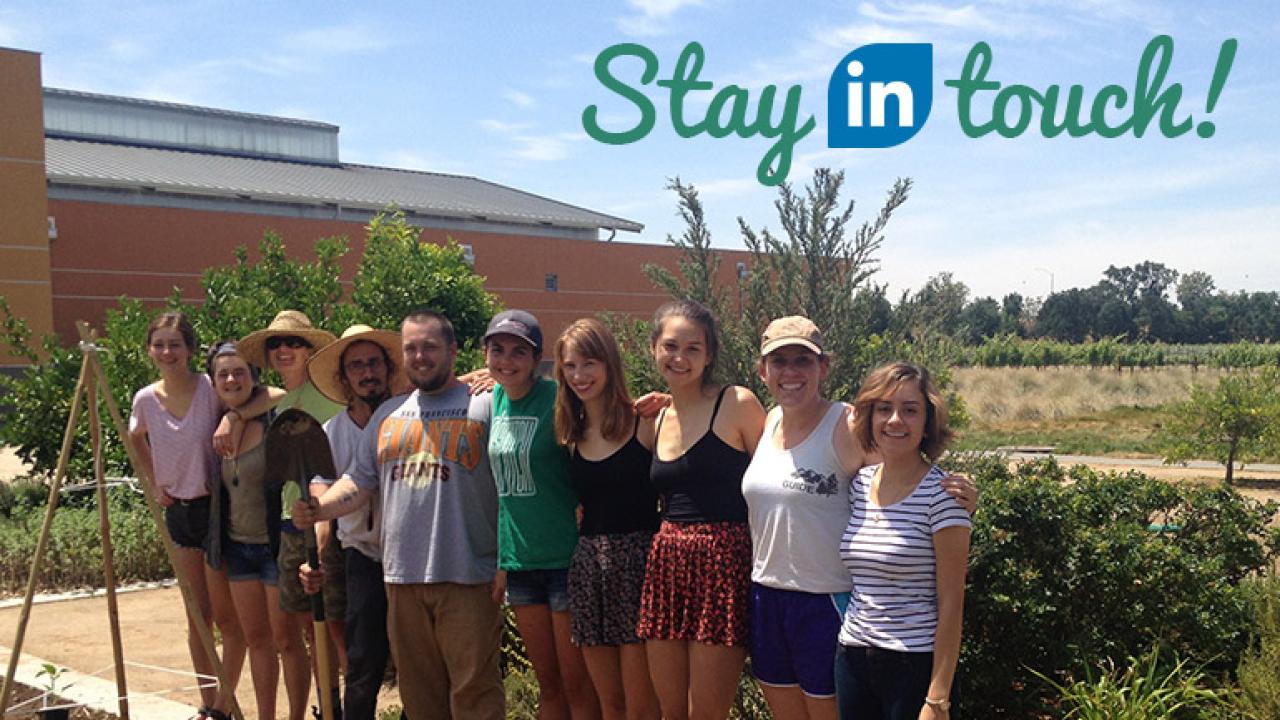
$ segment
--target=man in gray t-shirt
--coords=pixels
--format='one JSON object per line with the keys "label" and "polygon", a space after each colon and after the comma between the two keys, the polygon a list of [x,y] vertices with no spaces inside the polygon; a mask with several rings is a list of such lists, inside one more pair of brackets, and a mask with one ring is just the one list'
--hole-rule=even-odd
{"label": "man in gray t-shirt", "polygon": [[491,395],[470,397],[465,386],[454,378],[457,344],[451,323],[437,312],[424,310],[408,314],[401,328],[405,368],[415,392],[383,403],[367,425],[362,445],[347,472],[314,506],[296,505],[294,521],[317,522],[356,510],[378,492],[381,504],[383,565],[388,596],[388,628],[406,714],[412,718],[450,717],[501,720],[505,712],[499,665],[499,647],[502,623],[499,603],[495,597],[497,497],[486,454]]}

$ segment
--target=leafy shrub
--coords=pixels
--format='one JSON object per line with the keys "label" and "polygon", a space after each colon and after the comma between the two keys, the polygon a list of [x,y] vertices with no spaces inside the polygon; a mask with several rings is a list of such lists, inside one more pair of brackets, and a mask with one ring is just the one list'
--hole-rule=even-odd
{"label": "leafy shrub", "polygon": [[[269,231],[259,241],[255,261],[244,246],[237,248],[231,265],[206,269],[201,281],[205,301],[200,305],[189,305],[177,291],[167,300],[167,309],[186,311],[203,343],[242,336],[266,326],[278,311],[288,308],[302,310],[316,325],[336,333],[359,321],[378,327],[396,327],[408,306],[427,305],[440,308],[454,320],[464,352],[459,358],[459,371],[471,370],[481,359],[476,347],[489,317],[500,308],[496,297],[484,291],[482,279],[465,262],[461,249],[451,242],[444,247],[421,242],[419,229],[409,225],[401,213],[376,216],[366,229],[365,250],[355,276],[350,302],[343,303],[342,260],[349,250],[346,238],[322,238],[313,243],[314,260],[306,262],[290,260],[282,238]],[[0,392],[15,411],[0,415],[0,443],[14,447],[20,457],[42,474],[51,475],[56,464],[83,355],[73,346],[63,346],[52,336],[42,339],[42,356],[32,346],[32,336],[24,321],[13,316],[0,297],[0,343],[34,363],[15,378],[0,377]],[[122,296],[116,307],[107,312],[99,343],[104,351],[100,356],[117,406],[127,414],[133,393],[156,379],[145,349],[146,328],[155,313],[137,300]],[[113,431],[106,407],[100,407],[107,474],[131,475],[121,438]],[[87,413],[82,411],[68,467],[69,478],[92,477]]]}
{"label": "leafy shrub", "polygon": [[1157,645],[1203,667],[1206,673],[1225,675],[1234,670],[1247,646],[1252,619],[1242,581],[1273,562],[1280,552],[1280,530],[1267,527],[1278,506],[1249,500],[1230,489],[1172,485],[1137,473],[1098,473],[1082,466],[1064,470],[1052,460],[1023,463],[1012,471],[1001,457],[956,457],[947,462],[950,469],[970,473],[982,489],[981,507],[974,521],[960,676],[963,715],[1030,717],[1041,711],[1052,690],[1040,677],[1062,682],[1105,660],[1118,664]]}
{"label": "leafy shrub", "polygon": [[1246,594],[1253,612],[1254,630],[1249,649],[1241,659],[1237,672],[1240,691],[1236,698],[1236,706],[1245,716],[1259,720],[1280,718],[1280,646],[1280,576],[1270,573],[1264,577],[1253,580],[1245,585]]}
{"label": "leafy shrub", "polygon": [[[99,517],[93,492],[79,494],[87,497],[60,504],[55,514],[38,586],[39,590],[58,591],[81,587],[102,587],[103,581],[102,541]],[[119,583],[162,580],[173,576],[158,533],[140,495],[126,487],[115,487],[108,490],[109,513],[115,574]],[[0,520],[0,593],[19,593],[25,588],[44,513],[44,504],[22,505],[24,509]]]}

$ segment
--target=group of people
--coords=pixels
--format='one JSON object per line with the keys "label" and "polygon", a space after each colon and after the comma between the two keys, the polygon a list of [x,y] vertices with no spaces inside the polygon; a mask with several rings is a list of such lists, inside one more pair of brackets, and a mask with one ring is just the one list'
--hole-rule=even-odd
{"label": "group of people", "polygon": [[[925,368],[901,362],[871,372],[852,405],[823,399],[820,389],[832,363],[818,327],[798,315],[774,320],[763,333],[758,368],[776,406],[768,413],[750,390],[715,381],[719,341],[713,314],[697,303],[681,300],[658,310],[650,347],[665,390],[631,400],[617,342],[595,318],[574,321],[551,346],[554,379],[540,376],[545,342],[537,318],[518,309],[497,314],[484,335],[484,357],[493,392],[477,392],[456,375],[457,342],[450,319],[429,308],[408,313],[398,333],[355,326],[336,339],[291,310],[245,339],[214,344],[202,375],[188,367],[196,342],[184,317],[171,312],[154,320],[147,343],[161,380],[136,394],[131,430],[146,442],[169,531],[180,548],[180,572],[202,598],[204,621],[218,625],[229,688],[205,689],[203,715],[217,719],[225,711],[248,649],[259,717],[275,717],[276,680],[283,665],[291,720],[304,715],[311,677],[305,641],[305,592],[322,592],[345,679],[345,717],[371,719],[388,656],[394,657],[405,714],[411,718],[503,718],[505,702],[499,667],[503,601],[511,607],[538,683],[540,718],[725,718],[729,712],[746,658],[778,718],[948,718],[954,698],[969,525],[977,491],[968,479],[947,476],[932,465],[949,441],[946,405]],[[307,499],[266,474],[262,444],[271,410],[299,406],[326,424],[339,478],[315,478]],[[306,564],[298,537],[314,526],[322,549],[321,568]],[[276,369],[285,389],[259,387],[256,370]],[[196,671],[209,672],[202,648],[191,640]]]}

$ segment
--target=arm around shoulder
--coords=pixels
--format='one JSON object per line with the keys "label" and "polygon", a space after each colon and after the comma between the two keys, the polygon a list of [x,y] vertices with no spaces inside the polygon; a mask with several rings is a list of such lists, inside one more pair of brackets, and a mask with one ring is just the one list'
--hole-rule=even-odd
{"label": "arm around shoulder", "polygon": [[855,414],[855,409],[846,403],[841,414],[833,429],[832,444],[842,468],[847,474],[852,475],[858,472],[862,467],[873,464],[874,453],[870,452],[864,448],[856,433],[854,424]]}

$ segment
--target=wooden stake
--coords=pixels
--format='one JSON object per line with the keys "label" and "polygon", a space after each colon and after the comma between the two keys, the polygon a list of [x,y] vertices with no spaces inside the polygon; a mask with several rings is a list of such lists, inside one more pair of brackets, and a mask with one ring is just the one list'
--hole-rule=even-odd
{"label": "wooden stake", "polygon": [[[135,448],[111,391],[109,383],[95,353],[86,356],[87,362],[98,381],[114,428],[122,441],[135,475],[140,479],[146,503],[176,576],[188,615],[192,618],[202,645],[213,666],[220,690],[224,690],[229,702],[231,714],[235,720],[244,720],[239,704],[227,681],[224,667],[218,655],[210,628],[204,621],[192,589],[176,570],[178,566],[175,546],[165,524],[162,511],[155,497],[153,480]],[[85,322],[77,322],[82,341],[92,342],[92,336]]]}
{"label": "wooden stake", "polygon": [[59,489],[69,461],[80,410],[80,405],[87,378],[90,373],[89,365],[86,359],[82,364],[79,377],[75,388],[60,455],[50,487],[46,511],[32,560],[21,613],[14,641],[11,648],[7,670],[3,687],[0,691],[0,714],[9,707],[18,663],[25,637],[34,595],[45,553],[52,524],[59,499]]}
{"label": "wooden stake", "polygon": [[[102,449],[101,420],[98,410],[96,376],[89,375],[87,385],[87,395],[95,479],[102,543],[104,579],[115,669],[119,715],[122,720],[129,720],[128,691],[119,619],[108,504]],[[87,353],[96,353],[90,348]]]}

